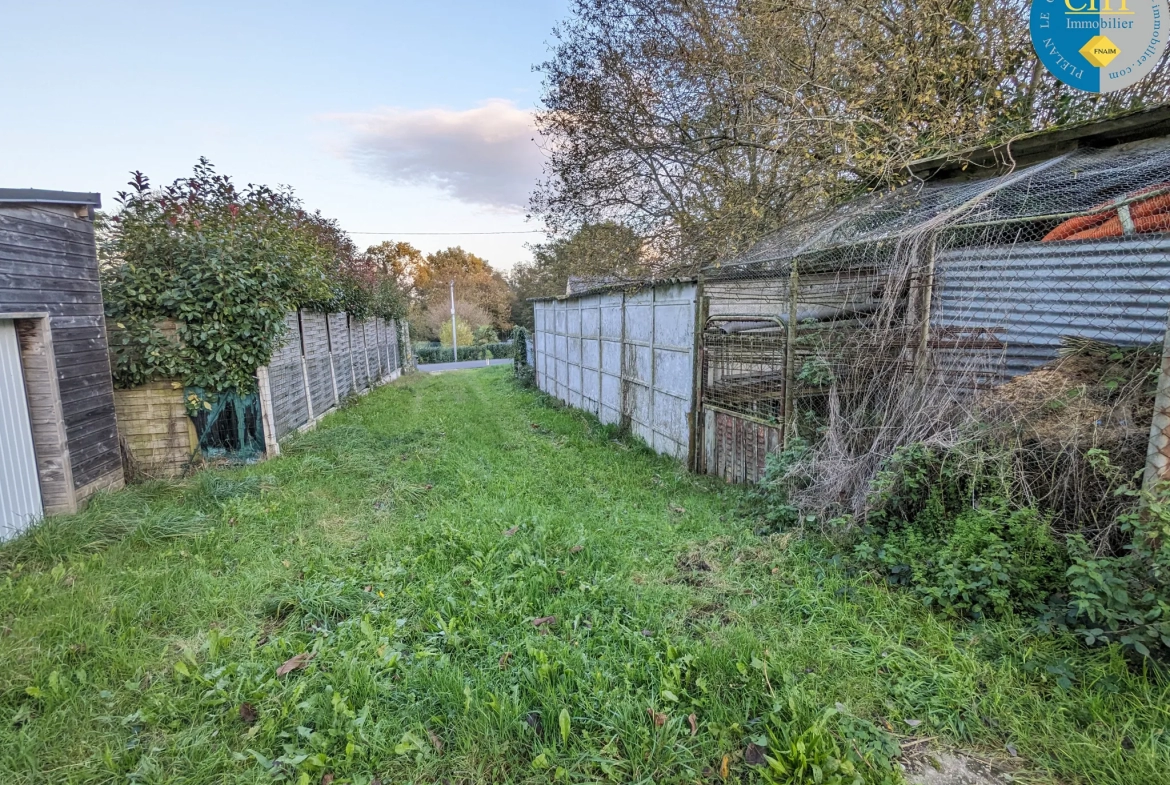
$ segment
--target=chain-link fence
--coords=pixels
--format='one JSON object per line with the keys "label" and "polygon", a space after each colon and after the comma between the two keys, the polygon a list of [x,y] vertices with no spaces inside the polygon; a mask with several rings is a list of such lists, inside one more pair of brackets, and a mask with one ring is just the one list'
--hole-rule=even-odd
{"label": "chain-link fence", "polygon": [[[759,433],[752,432],[737,446],[738,428],[772,429],[785,444],[797,438],[811,446],[797,503],[821,515],[864,514],[872,480],[887,457],[908,444],[955,445],[980,429],[1014,452],[1019,491],[1070,520],[1109,516],[1097,493],[1143,466],[1150,427],[1157,366],[1170,303],[1170,146],[1164,139],[1101,150],[1079,149],[1032,167],[987,179],[914,185],[854,201],[767,238],[741,258],[704,269],[705,320],[701,400],[708,421],[704,449],[707,470],[734,479],[758,479],[764,467]],[[713,423],[715,413],[736,419],[730,441]]]}

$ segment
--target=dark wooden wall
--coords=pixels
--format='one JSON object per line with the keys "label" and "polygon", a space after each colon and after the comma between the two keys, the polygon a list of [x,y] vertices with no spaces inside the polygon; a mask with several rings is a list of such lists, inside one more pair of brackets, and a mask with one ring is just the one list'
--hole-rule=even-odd
{"label": "dark wooden wall", "polygon": [[122,472],[92,221],[84,208],[61,205],[24,205],[0,204],[0,313],[48,312],[73,479],[79,502],[100,488],[122,485]]}

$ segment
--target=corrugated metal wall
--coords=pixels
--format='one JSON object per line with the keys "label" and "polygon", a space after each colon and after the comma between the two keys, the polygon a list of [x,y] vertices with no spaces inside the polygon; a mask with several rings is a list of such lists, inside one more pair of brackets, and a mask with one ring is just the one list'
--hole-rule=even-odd
{"label": "corrugated metal wall", "polygon": [[1025,373],[1055,358],[1062,336],[1076,336],[1114,344],[1139,346],[1160,342],[1165,332],[1170,301],[1170,235],[1162,234],[1096,242],[1033,243],[1000,247],[960,249],[942,253],[938,258],[935,309],[932,315],[932,328],[989,329],[1007,347],[1002,350],[1002,372],[1009,377]]}
{"label": "corrugated metal wall", "polygon": [[42,506],[39,478],[34,450],[19,347],[15,326],[12,320],[0,320],[0,540],[9,538],[22,531],[42,516]]}
{"label": "corrugated metal wall", "polygon": [[535,303],[534,361],[538,387],[568,404],[597,415],[603,423],[627,424],[631,431],[658,452],[686,460],[690,448],[692,396],[694,380],[694,338],[697,286],[688,283],[655,286],[632,293],[609,293]]}

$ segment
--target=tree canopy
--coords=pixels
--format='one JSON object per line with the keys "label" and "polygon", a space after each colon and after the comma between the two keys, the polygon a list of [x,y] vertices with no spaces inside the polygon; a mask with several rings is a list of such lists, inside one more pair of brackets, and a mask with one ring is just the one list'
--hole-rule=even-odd
{"label": "tree canopy", "polygon": [[586,224],[569,237],[555,239],[532,247],[533,262],[516,264],[508,276],[516,296],[513,302],[512,321],[532,328],[532,308],[527,298],[565,295],[570,278],[580,279],[583,284],[642,279],[653,274],[656,267],[655,260],[646,250],[642,239],[631,228],[612,222],[604,222],[596,224]]}
{"label": "tree canopy", "polygon": [[426,255],[413,257],[409,268],[413,301],[411,322],[414,329],[425,337],[438,338],[438,326],[450,319],[449,283],[454,279],[456,292],[456,309],[460,319],[467,321],[473,330],[486,325],[502,332],[512,327],[512,293],[505,278],[485,260],[459,247],[452,247]]}
{"label": "tree canopy", "polygon": [[537,126],[548,141],[546,178],[533,196],[533,211],[561,235],[587,223],[617,219],[659,247],[663,257],[688,266],[732,253],[788,221],[847,196],[900,182],[907,162],[1059,124],[1163,100],[1170,91],[1170,71],[1165,60],[1157,72],[1130,89],[1106,96],[1078,92],[1059,83],[1040,64],[1028,38],[1028,4],[1020,0],[813,0],[799,5],[761,0],[573,0],[570,18],[556,30],[552,55],[539,67],[544,76],[543,110]]}

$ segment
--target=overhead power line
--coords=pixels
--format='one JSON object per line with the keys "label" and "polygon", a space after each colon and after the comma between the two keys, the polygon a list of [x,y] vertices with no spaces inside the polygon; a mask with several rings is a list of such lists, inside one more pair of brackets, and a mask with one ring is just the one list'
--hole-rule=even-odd
{"label": "overhead power line", "polygon": [[544,234],[544,230],[521,230],[519,231],[494,231],[472,232],[373,232],[351,231],[350,234],[367,235],[410,236],[449,236],[488,235],[531,234]]}

